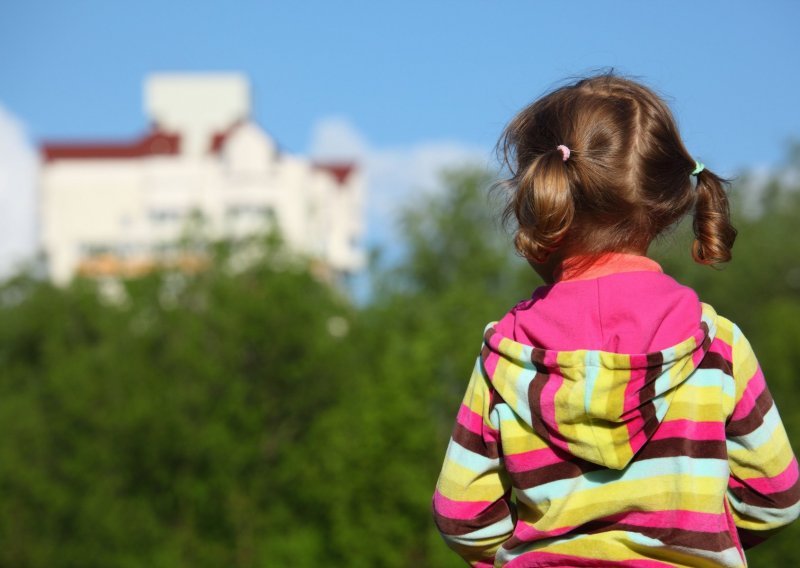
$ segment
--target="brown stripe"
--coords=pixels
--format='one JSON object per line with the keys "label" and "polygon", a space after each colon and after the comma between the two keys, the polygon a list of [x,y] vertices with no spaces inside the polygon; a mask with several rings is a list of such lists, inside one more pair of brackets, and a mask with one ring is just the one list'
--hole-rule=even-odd
{"label": "brown stripe", "polygon": [[704,459],[718,459],[727,460],[727,448],[724,440],[693,440],[685,438],[667,438],[656,440],[649,440],[631,461],[641,461],[649,459],[682,456]]}
{"label": "brown stripe", "polygon": [[549,465],[531,470],[519,472],[509,472],[515,487],[523,490],[554,481],[575,478],[589,472],[604,469],[602,466],[570,456],[562,450],[558,452],[561,459],[570,460]]}
{"label": "brown stripe", "polygon": [[509,496],[508,492],[503,499],[499,500],[492,504],[485,510],[475,517],[467,520],[449,518],[440,514],[434,509],[434,520],[437,526],[442,533],[455,536],[466,534],[486,527],[507,517],[511,514],[507,502]]}
{"label": "brown stripe", "polygon": [[546,425],[541,418],[541,400],[542,392],[546,384],[550,377],[548,373],[538,371],[529,385],[528,392],[528,400],[531,416],[531,425],[535,432],[547,442],[551,442],[551,435]]}
{"label": "brown stripe", "polygon": [[738,528],[738,533],[743,549],[747,550],[761,543],[784,527],[779,527],[778,530],[759,531],[742,528]]}
{"label": "brown stripe", "polygon": [[[566,538],[578,534],[596,534],[616,530],[633,532],[657,539],[668,545],[718,552],[734,547],[735,543],[729,531],[711,532],[691,531],[677,528],[665,527],[650,527],[628,524],[623,521],[599,519],[581,525],[557,538]],[[513,535],[504,545],[506,549],[510,550],[537,540],[542,540],[547,537],[530,540],[523,540]],[[654,512],[655,515],[663,515],[665,511]]]}
{"label": "brown stripe", "polygon": [[644,425],[645,437],[650,438],[658,426],[658,421],[655,412],[655,408],[652,401],[655,395],[655,383],[657,378],[662,374],[663,358],[661,351],[647,354],[647,370],[645,376],[645,384],[639,393],[640,411]]}
{"label": "brown stripe", "polygon": [[[493,444],[495,447],[500,459],[504,458],[504,452],[500,438],[500,431],[492,426],[487,428],[491,434],[493,439],[486,442],[488,444]],[[501,397],[492,387],[489,393],[490,400],[489,407],[489,415],[491,415],[497,405],[505,402]]]}
{"label": "brown stripe", "polygon": [[759,507],[781,509],[785,509],[794,505],[800,500],[800,480],[798,480],[788,489],[783,491],[766,494],[754,491],[746,487],[729,488],[730,492],[745,504]]}
{"label": "brown stripe", "polygon": [[[497,405],[504,402],[501,396],[495,391],[493,387],[490,386],[489,395],[489,399],[488,414],[491,415]],[[493,431],[497,431],[493,428],[492,429]]]}
{"label": "brown stripe", "polygon": [[[727,460],[727,455],[725,440],[707,440],[697,441],[684,438],[668,438],[661,440],[649,441],[632,461],[640,462],[651,459],[683,456],[696,459],[714,459]],[[604,470],[602,466],[580,459],[558,448],[550,447],[564,461],[539,468],[518,472],[509,473],[515,486],[520,489],[526,489],[547,483],[564,479],[571,479],[593,471]]]}
{"label": "brown stripe", "polygon": [[[485,374],[488,378],[488,372],[486,372],[485,363],[488,358],[492,352],[488,345],[484,344],[481,350],[480,356],[481,360],[481,364]],[[490,377],[491,380],[494,377]]]}
{"label": "brown stripe", "polygon": [[545,350],[538,348],[532,348],[531,357],[531,361],[534,365],[537,371],[541,373],[547,374],[548,370],[546,367],[544,360],[545,354]]}
{"label": "brown stripe", "polygon": [[[613,522],[600,520],[587,523],[581,527],[580,532],[594,534],[602,532],[618,530],[638,533],[658,540],[668,545],[718,552],[734,547],[735,543],[729,531],[711,532],[692,531],[673,527],[651,527],[629,524],[622,522]],[[665,512],[658,512],[657,515],[663,515]]]}
{"label": "brown stripe", "polygon": [[731,362],[725,359],[723,355],[713,352],[707,352],[696,368],[703,369],[711,369],[720,370],[732,377],[733,375]]}
{"label": "brown stripe", "polygon": [[706,322],[701,320],[700,326],[704,334],[704,338],[700,348],[705,352],[707,352],[712,342],[712,338],[710,336],[710,331],[708,326]]}
{"label": "brown stripe", "polygon": [[744,417],[734,421],[730,421],[726,427],[726,433],[728,437],[737,437],[746,435],[757,429],[763,422],[763,418],[771,408],[773,404],[773,400],[769,391],[766,387],[760,394],[750,412]]}
{"label": "brown stripe", "polygon": [[471,431],[457,421],[453,430],[452,439],[461,446],[475,453],[488,458],[495,459],[499,457],[498,448],[496,442],[486,442],[483,437]]}

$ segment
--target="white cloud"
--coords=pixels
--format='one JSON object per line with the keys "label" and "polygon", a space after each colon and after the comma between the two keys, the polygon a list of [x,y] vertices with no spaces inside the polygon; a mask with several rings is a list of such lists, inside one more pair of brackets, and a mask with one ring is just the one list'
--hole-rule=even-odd
{"label": "white cloud", "polygon": [[368,145],[360,132],[345,117],[331,116],[317,122],[313,129],[310,147],[310,154],[316,158],[335,160],[362,159],[368,152]]}
{"label": "white cloud", "polygon": [[310,153],[315,160],[355,160],[364,167],[366,186],[367,244],[391,245],[396,227],[396,218],[400,210],[427,192],[435,191],[440,187],[439,174],[442,169],[467,165],[489,167],[491,153],[486,149],[468,145],[455,141],[427,141],[407,146],[381,148],[373,147],[351,122],[343,117],[329,117],[319,121],[313,129]]}
{"label": "white cloud", "polygon": [[23,124],[0,104],[0,278],[8,276],[23,262],[32,258],[36,251],[36,183],[38,167],[38,156],[30,142]]}

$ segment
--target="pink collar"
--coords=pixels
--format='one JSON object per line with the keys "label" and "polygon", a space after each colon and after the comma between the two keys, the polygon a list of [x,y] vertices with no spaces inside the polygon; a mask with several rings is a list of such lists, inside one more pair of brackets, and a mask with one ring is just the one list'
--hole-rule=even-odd
{"label": "pink collar", "polygon": [[554,276],[556,282],[592,279],[615,273],[638,271],[650,271],[663,272],[662,267],[655,261],[645,256],[636,254],[609,252],[602,256],[582,272],[576,271],[575,262],[580,256],[569,257],[563,261],[560,267],[556,269]]}

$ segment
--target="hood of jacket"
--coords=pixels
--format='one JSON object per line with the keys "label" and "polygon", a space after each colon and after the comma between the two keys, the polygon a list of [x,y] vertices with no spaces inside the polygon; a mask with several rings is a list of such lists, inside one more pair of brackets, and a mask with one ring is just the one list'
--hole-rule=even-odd
{"label": "hood of jacket", "polygon": [[563,278],[553,284],[537,288],[531,299],[520,303],[500,321],[487,325],[481,357],[483,367],[495,390],[511,409],[545,440],[579,458],[613,469],[623,469],[658,427],[669,407],[676,387],[688,378],[701,362],[715,336],[717,314],[710,305],[700,302],[695,292],[664,274],[659,265],[647,258],[620,254],[598,270],[596,266],[578,279]]}

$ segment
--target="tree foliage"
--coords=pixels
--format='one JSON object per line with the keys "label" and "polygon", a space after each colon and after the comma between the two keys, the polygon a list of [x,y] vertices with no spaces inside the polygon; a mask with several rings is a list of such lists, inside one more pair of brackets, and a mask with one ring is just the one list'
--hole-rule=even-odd
{"label": "tree foliage", "polygon": [[[308,261],[291,256],[272,236],[258,244],[261,257],[234,243],[217,243],[209,265],[193,274],[165,267],[144,277],[112,283],[78,279],[64,289],[24,273],[0,285],[0,470],[0,567],[90,567],[461,566],[440,540],[430,518],[430,499],[460,398],[479,349],[484,325],[500,316],[542,282],[512,250],[510,236],[497,226],[497,208],[486,193],[492,180],[488,172],[467,169],[442,173],[440,188],[402,216],[405,256],[395,267],[372,270],[373,294],[367,305],[355,306]],[[739,183],[733,194],[738,237],[732,264],[718,271],[691,263],[689,224],[681,225],[652,251],[668,272],[741,326],[753,343],[792,438],[800,432],[800,402],[793,383],[800,365],[800,241],[792,235],[800,212],[800,191],[786,175],[772,181],[762,195],[758,215],[746,214],[747,183]],[[749,555],[753,566],[789,565],[799,528],[793,527]]]}

